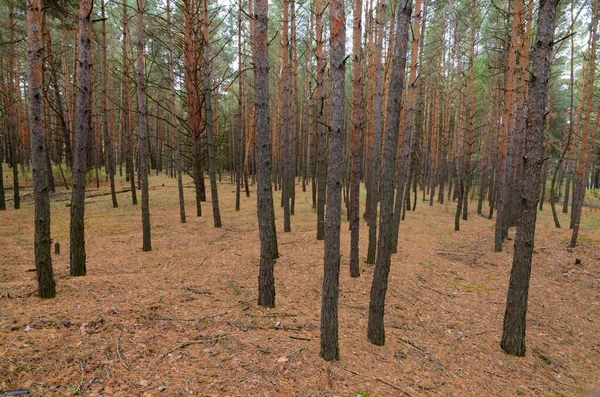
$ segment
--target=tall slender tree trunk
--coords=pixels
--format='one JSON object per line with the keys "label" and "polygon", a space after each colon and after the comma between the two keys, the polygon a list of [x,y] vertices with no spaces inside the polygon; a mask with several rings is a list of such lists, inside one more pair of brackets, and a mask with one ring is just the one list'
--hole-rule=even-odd
{"label": "tall slender tree trunk", "polygon": [[254,56],[255,110],[257,153],[257,211],[259,226],[259,234],[261,246],[259,278],[258,279],[258,304],[262,306],[275,307],[274,264],[278,254],[271,176],[271,141],[269,131],[269,116],[268,35],[268,0],[255,0],[254,29]]}
{"label": "tall slender tree trunk", "polygon": [[75,140],[75,147],[73,171],[73,183],[70,213],[70,276],[82,276],[86,274],[86,259],[84,225],[85,195],[88,147],[91,125],[91,59],[91,15],[93,4],[93,0],[81,0],[79,14],[79,47],[78,57],[79,61],[78,76],[77,110]]}
{"label": "tall slender tree trunk", "polygon": [[394,180],[398,140],[400,114],[401,110],[400,106],[404,84],[408,35],[412,10],[412,0],[401,0],[397,14],[396,33],[391,60],[391,74],[390,87],[388,96],[386,132],[381,180],[381,205],[379,221],[379,236],[376,263],[370,297],[368,328],[368,340],[375,345],[385,345],[384,313],[392,244],[392,229],[394,197]]}
{"label": "tall slender tree trunk", "polygon": [[283,0],[283,20],[281,46],[282,66],[283,96],[283,105],[282,109],[283,121],[283,148],[285,154],[283,164],[282,193],[282,197],[284,213],[284,232],[291,232],[290,208],[291,194],[291,186],[294,182],[292,138],[291,140],[292,131],[290,110],[291,106],[291,78],[289,50],[289,0]]}
{"label": "tall slender tree trunk", "polygon": [[[576,246],[587,184],[589,172],[589,166],[588,157],[591,158],[595,144],[595,133],[590,134],[590,121],[593,105],[594,83],[596,64],[597,32],[598,26],[598,0],[594,0],[592,10],[592,30],[590,36],[590,43],[588,56],[589,68],[589,74],[588,81],[582,84],[588,88],[582,87],[582,93],[587,92],[587,97],[583,95],[579,102],[583,102],[585,97],[585,113],[583,124],[576,175],[574,183],[573,201],[571,213],[571,222],[570,226],[573,230],[570,245],[571,249]],[[596,115],[596,125],[591,130],[597,131],[598,116],[598,112]]]}
{"label": "tall slender tree trunk", "polygon": [[386,1],[380,0],[377,7],[376,24],[377,27],[375,52],[374,57],[375,79],[375,91],[373,101],[373,149],[372,162],[370,170],[371,174],[369,208],[366,212],[368,213],[367,221],[369,226],[368,249],[366,263],[371,264],[375,264],[377,243],[377,205],[379,200],[381,149],[382,115],[383,85],[383,72],[382,59],[384,24],[386,12]]}
{"label": "tall slender tree trunk", "polygon": [[316,91],[317,144],[317,240],[324,240],[325,236],[325,209],[327,182],[327,133],[325,115],[325,99],[324,86],[325,60],[323,50],[323,14],[325,10],[322,4],[322,0],[315,0],[316,15],[315,19],[316,31],[316,62],[317,66]]}
{"label": "tall slender tree trunk", "polygon": [[170,122],[169,127],[172,135],[174,135],[175,147],[175,162],[177,177],[180,214],[180,223],[186,223],[186,219],[184,193],[182,179],[181,149],[180,146],[180,136],[176,114],[176,103],[175,80],[173,54],[173,38],[171,20],[171,11],[170,6],[171,0],[167,0],[167,32],[168,38],[169,60],[170,105]]}
{"label": "tall slender tree trunk", "polygon": [[137,206],[137,195],[135,183],[132,141],[132,136],[131,132],[132,126],[131,118],[130,79],[129,67],[130,67],[128,44],[130,41],[128,26],[127,4],[123,1],[123,44],[122,55],[123,59],[122,84],[122,97],[123,137],[125,149],[126,179],[130,182],[130,186],[132,198],[132,204]]}
{"label": "tall slender tree trunk", "polygon": [[141,206],[143,241],[142,251],[152,251],[149,205],[148,170],[148,146],[149,142],[148,137],[148,114],[146,94],[145,69],[144,17],[145,0],[137,0],[137,52],[136,75],[138,113],[139,143],[139,152],[138,152],[142,201]]}
{"label": "tall slender tree trunk", "polygon": [[331,99],[329,149],[327,184],[326,228],[324,250],[324,272],[322,294],[321,327],[321,356],[325,361],[339,360],[338,327],[338,309],[339,287],[340,255],[341,196],[343,172],[344,113],[345,51],[346,30],[344,8],[342,0],[332,0],[329,5],[330,11],[330,63],[331,85]]}
{"label": "tall slender tree trunk", "polygon": [[350,179],[350,222],[351,238],[350,261],[350,273],[351,277],[360,277],[359,258],[359,233],[360,207],[359,203],[361,174],[363,130],[362,119],[362,102],[363,92],[362,69],[363,57],[361,44],[362,0],[354,0],[353,31],[352,81],[353,88],[352,107],[352,159]]}
{"label": "tall slender tree trunk", "polygon": [[205,118],[207,137],[209,175],[211,187],[211,196],[213,211],[214,226],[218,228],[222,226],[219,205],[218,193],[216,177],[215,164],[214,136],[213,131],[212,92],[211,71],[210,48],[209,32],[210,26],[208,7],[208,0],[204,0],[204,27],[203,29],[204,63],[203,67],[204,71],[204,102],[206,113]]}
{"label": "tall slender tree trunk", "polygon": [[392,253],[397,252],[399,232],[399,228],[405,195],[406,185],[410,186],[409,173],[412,149],[412,143],[414,132],[414,117],[416,102],[417,68],[421,15],[421,0],[415,0],[415,13],[412,31],[411,58],[408,92],[404,117],[402,151],[400,161],[400,168],[397,173],[396,195],[394,212],[393,217],[391,242],[392,244]]}
{"label": "tall slender tree trunk", "polygon": [[29,66],[29,128],[31,140],[31,153],[35,208],[34,227],[35,225],[34,239],[36,272],[38,284],[38,297],[43,298],[55,298],[55,283],[53,274],[51,252],[51,231],[49,189],[47,175],[47,166],[46,162],[47,150],[44,136],[43,107],[43,68],[44,42],[42,29],[44,25],[44,9],[42,0],[27,0],[27,42]]}
{"label": "tall slender tree trunk", "polygon": [[510,203],[513,184],[513,166],[515,159],[516,138],[515,137],[516,131],[515,127],[516,115],[517,110],[516,105],[517,56],[519,48],[521,30],[520,25],[522,18],[524,4],[523,0],[514,0],[512,7],[512,23],[508,53],[505,69],[505,87],[504,108],[502,116],[503,138],[503,147],[500,167],[499,186],[495,232],[495,251],[498,252],[502,251],[502,245],[507,236],[509,222],[511,217],[510,208]]}
{"label": "tall slender tree trunk", "polygon": [[528,295],[534,241],[538,199],[539,199],[540,174],[543,161],[542,155],[543,147],[543,125],[546,108],[546,94],[548,85],[554,38],[554,32],[558,0],[541,0],[539,7],[537,26],[537,35],[532,55],[533,61],[530,74],[527,107],[527,130],[521,133],[526,134],[523,156],[523,179],[520,184],[521,198],[521,217],[516,236],[512,269],[509,284],[501,346],[506,353],[518,356],[524,356],[526,349],[525,338]]}
{"label": "tall slender tree trunk", "polygon": [[108,62],[106,36],[105,2],[102,0],[101,4],[102,20],[102,53],[103,63],[102,75],[103,93],[102,97],[103,115],[103,133],[106,156],[106,162],[105,167],[109,177],[112,202],[113,208],[117,208],[118,204],[116,195],[114,175],[115,173],[115,165],[113,153],[113,149],[111,139],[111,133],[109,128],[110,112],[108,105]]}
{"label": "tall slender tree trunk", "polygon": [[20,192],[18,167],[19,163],[18,134],[17,126],[15,123],[18,119],[18,109],[20,102],[15,102],[14,93],[16,92],[15,83],[16,78],[15,73],[16,68],[15,63],[15,59],[16,55],[15,50],[14,27],[14,9],[13,0],[9,0],[9,61],[8,65],[9,69],[8,78],[8,141],[10,152],[11,165],[13,176],[13,205],[14,209],[20,209]]}

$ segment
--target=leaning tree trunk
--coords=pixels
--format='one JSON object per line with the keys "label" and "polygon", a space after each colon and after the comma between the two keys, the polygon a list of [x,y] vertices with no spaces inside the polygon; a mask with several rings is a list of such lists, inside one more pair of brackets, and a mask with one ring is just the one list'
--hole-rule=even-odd
{"label": "leaning tree trunk", "polygon": [[526,130],[522,132],[526,135],[523,157],[523,178],[520,185],[521,220],[518,226],[514,248],[513,265],[510,278],[501,344],[502,349],[509,354],[519,356],[524,356],[526,351],[525,338],[528,295],[535,231],[537,208],[540,190],[540,176],[543,160],[542,156],[543,148],[543,125],[546,109],[547,92],[552,54],[556,11],[558,0],[541,0],[537,25],[537,36],[532,56],[533,60],[529,82],[529,96],[527,102],[527,111]]}
{"label": "leaning tree trunk", "polygon": [[75,147],[73,169],[73,183],[70,216],[71,220],[70,227],[70,276],[82,276],[86,274],[86,254],[85,249],[84,226],[85,195],[88,145],[88,139],[91,127],[90,123],[91,101],[91,14],[94,0],[81,0],[80,4],[79,19],[78,55],[79,63],[76,124],[75,133]]}
{"label": "leaning tree trunk", "polygon": [[330,64],[331,86],[331,99],[328,171],[327,184],[326,225],[324,248],[324,272],[322,294],[321,327],[321,346],[320,355],[325,361],[339,360],[338,330],[338,308],[339,286],[340,254],[341,195],[343,172],[344,113],[345,49],[346,32],[344,8],[342,0],[331,0],[330,5]]}
{"label": "leaning tree trunk", "polygon": [[271,180],[271,143],[269,131],[268,66],[268,0],[256,0],[254,20],[254,61],[255,101],[255,117],[257,149],[257,198],[259,233],[261,245],[260,266],[258,284],[259,293],[258,304],[262,306],[275,307],[274,264],[278,254],[274,209]]}
{"label": "leaning tree trunk", "polygon": [[138,154],[139,160],[140,180],[142,199],[141,207],[142,217],[143,243],[142,251],[151,251],[151,235],[149,205],[148,178],[148,114],[146,98],[145,69],[144,38],[144,22],[143,17],[145,0],[137,0],[137,54],[136,73],[138,113],[139,135],[139,150]]}
{"label": "leaning tree trunk", "polygon": [[35,207],[34,234],[35,261],[38,285],[38,295],[42,298],[55,298],[55,284],[52,267],[50,225],[50,205],[46,158],[47,150],[44,138],[43,121],[43,34],[42,30],[44,15],[43,0],[28,0],[27,5],[27,34],[28,54],[30,70],[29,77],[29,128],[31,140],[32,171],[33,177]]}
{"label": "leaning tree trunk", "polygon": [[391,61],[391,73],[390,86],[388,94],[386,133],[382,164],[381,187],[381,199],[379,223],[379,236],[375,267],[370,297],[368,328],[368,340],[375,345],[385,345],[385,332],[383,320],[392,245],[392,228],[394,205],[394,180],[397,152],[400,114],[406,62],[406,55],[409,29],[412,10],[412,0],[402,0],[397,11],[396,36]]}

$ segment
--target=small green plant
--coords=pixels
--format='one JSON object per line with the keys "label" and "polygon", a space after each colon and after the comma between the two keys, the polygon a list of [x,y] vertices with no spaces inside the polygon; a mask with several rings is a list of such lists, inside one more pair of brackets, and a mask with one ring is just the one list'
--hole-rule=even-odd
{"label": "small green plant", "polygon": [[353,392],[356,394],[356,397],[370,397],[370,395],[368,391],[362,390],[357,390]]}

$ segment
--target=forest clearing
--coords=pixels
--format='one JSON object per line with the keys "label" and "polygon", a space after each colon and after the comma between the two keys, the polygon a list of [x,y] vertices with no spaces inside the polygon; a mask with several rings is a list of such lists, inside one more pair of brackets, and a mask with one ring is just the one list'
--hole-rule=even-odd
{"label": "forest clearing", "polygon": [[[578,247],[568,250],[570,229],[555,229],[549,209],[539,212],[527,322],[528,354],[520,358],[506,355],[499,347],[508,280],[512,258],[512,240],[501,253],[492,252],[494,222],[473,213],[458,233],[453,230],[454,204],[429,206],[421,201],[401,225],[398,254],[392,256],[386,316],[388,335],[386,346],[373,346],[366,338],[369,297],[373,268],[361,258],[359,278],[348,277],[349,232],[345,218],[341,226],[340,361],[328,363],[319,358],[319,337],[323,244],[316,240],[310,193],[297,192],[294,232],[279,234],[281,256],[274,267],[278,307],[271,309],[256,306],[256,298],[259,252],[255,189],[251,189],[251,198],[242,198],[241,212],[234,212],[235,184],[219,183],[223,228],[214,228],[210,217],[190,217],[185,225],[179,222],[175,179],[162,176],[150,178],[153,240],[153,252],[141,252],[140,207],[130,205],[128,193],[120,194],[122,206],[112,209],[110,194],[87,199],[86,226],[88,245],[88,272],[86,277],[69,277],[69,213],[62,189],[52,199],[52,241],[61,243],[61,255],[52,255],[57,283],[56,299],[37,299],[33,257],[33,204],[26,198],[20,211],[3,211],[0,226],[0,390],[30,388],[32,395],[147,396],[173,395],[274,396],[385,396],[400,395],[427,396],[578,396],[596,386],[600,377],[600,267],[600,211],[586,209]],[[282,210],[276,205],[277,229],[282,228]],[[361,240],[360,251],[366,253],[366,238]],[[184,180],[186,188],[193,186],[191,178]],[[193,196],[185,204],[193,207]],[[210,200],[203,207],[209,213]]]}

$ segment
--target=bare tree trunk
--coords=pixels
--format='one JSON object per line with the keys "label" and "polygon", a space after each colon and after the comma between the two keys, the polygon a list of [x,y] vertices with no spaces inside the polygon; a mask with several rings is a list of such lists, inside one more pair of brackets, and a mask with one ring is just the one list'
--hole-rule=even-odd
{"label": "bare tree trunk", "polygon": [[[590,44],[588,57],[589,65],[589,75],[587,83],[584,79],[582,91],[587,93],[586,104],[586,108],[579,152],[579,157],[574,185],[573,200],[570,226],[573,230],[570,245],[571,249],[576,246],[581,217],[585,196],[589,171],[589,166],[588,157],[591,158],[595,144],[595,132],[590,137],[590,121],[593,105],[594,83],[596,58],[598,16],[598,0],[593,0],[592,25],[592,29],[590,37]],[[597,112],[596,119],[596,125],[591,129],[597,131],[598,116]],[[584,95],[581,96],[580,102],[584,100]],[[587,90],[584,88],[587,84]]]}
{"label": "bare tree trunk", "polygon": [[77,111],[75,135],[75,147],[73,171],[73,180],[72,197],[70,211],[70,276],[84,276],[86,272],[86,259],[84,229],[84,220],[88,141],[90,135],[91,89],[91,15],[93,4],[93,0],[81,0],[79,14],[79,46],[78,57],[79,61],[78,76]]}
{"label": "bare tree trunk", "polygon": [[360,203],[359,205],[361,172],[363,131],[362,118],[362,93],[363,89],[362,74],[362,53],[361,40],[362,0],[354,0],[353,31],[352,83],[353,87],[352,108],[352,159],[350,179],[350,203],[349,207],[350,217],[351,244],[350,253],[350,273],[351,277],[360,277],[359,259],[359,237]]}
{"label": "bare tree trunk", "polygon": [[543,147],[543,125],[546,108],[546,94],[548,86],[552,53],[556,15],[556,11],[558,0],[541,0],[537,24],[537,36],[532,56],[533,60],[529,82],[529,96],[527,102],[527,130],[522,132],[526,136],[523,157],[523,179],[521,183],[521,219],[517,229],[513,261],[509,285],[501,344],[502,349],[509,354],[524,357],[526,349],[525,338],[528,295],[535,231],[538,199],[539,199],[540,174],[543,161],[542,155]]}
{"label": "bare tree trunk", "polygon": [[340,255],[341,192],[342,188],[343,168],[344,118],[345,47],[346,33],[344,9],[342,0],[332,0],[329,5],[330,11],[330,55],[331,99],[328,170],[327,183],[326,228],[324,250],[324,272],[322,294],[321,327],[321,346],[320,355],[325,361],[339,360],[338,328],[338,309],[339,287]]}
{"label": "bare tree trunk", "polygon": [[6,210],[5,191],[4,183],[4,179],[2,163],[2,155],[0,152],[0,211],[2,211]]}
{"label": "bare tree trunk", "polygon": [[143,16],[144,12],[145,0],[137,0],[137,52],[136,75],[138,113],[139,135],[139,150],[138,154],[139,160],[140,180],[142,199],[141,207],[142,219],[143,241],[143,251],[151,251],[151,235],[149,205],[148,176],[148,115],[146,94],[145,71],[144,36],[144,23]]}
{"label": "bare tree trunk", "polygon": [[218,228],[222,226],[219,205],[217,183],[216,178],[213,127],[212,98],[211,69],[209,31],[210,25],[208,10],[208,0],[204,0],[204,27],[203,31],[204,47],[204,101],[206,112],[205,118],[207,138],[209,173],[211,188],[211,196],[213,211],[214,226]]}
{"label": "bare tree trunk", "polygon": [[102,76],[103,82],[103,94],[102,98],[103,112],[103,132],[106,155],[106,161],[105,168],[108,174],[110,182],[111,194],[113,208],[117,208],[118,206],[115,188],[114,173],[115,175],[115,166],[111,138],[111,134],[109,128],[110,111],[108,107],[108,65],[106,37],[106,31],[105,8],[104,0],[101,1],[102,20],[102,46],[103,68]]}
{"label": "bare tree trunk", "polygon": [[316,23],[316,49],[315,49],[317,61],[316,97],[317,127],[317,236],[317,240],[324,240],[325,236],[325,209],[327,182],[327,132],[325,118],[325,110],[324,103],[325,99],[324,88],[325,60],[323,52],[323,23],[322,19],[324,11],[322,0],[315,0]]}
{"label": "bare tree trunk", "polygon": [[122,86],[122,91],[123,133],[123,137],[125,149],[126,179],[130,182],[130,186],[132,197],[132,204],[137,206],[137,196],[135,182],[135,177],[133,157],[131,129],[131,116],[130,107],[131,109],[130,94],[129,52],[128,45],[130,38],[128,28],[127,4],[124,1],[123,6],[123,44],[122,55],[123,59]]}
{"label": "bare tree trunk", "polygon": [[510,210],[511,208],[510,203],[513,186],[513,167],[515,159],[516,139],[516,101],[517,57],[521,31],[520,26],[520,22],[522,18],[524,4],[523,0],[515,0],[512,6],[512,24],[508,54],[505,70],[505,89],[504,108],[502,116],[503,138],[503,147],[498,180],[499,186],[495,232],[495,245],[494,250],[498,252],[502,251],[502,245],[507,236],[508,228],[511,215]]}
{"label": "bare tree trunk", "polygon": [[35,260],[38,289],[38,297],[43,298],[55,298],[55,283],[53,274],[51,252],[50,206],[46,159],[47,151],[44,135],[43,110],[43,68],[44,42],[42,29],[44,25],[44,9],[42,0],[27,0],[27,33],[28,55],[30,69],[29,78],[29,127],[31,139],[31,152],[35,207],[34,234]]}
{"label": "bare tree trunk", "polygon": [[254,55],[255,109],[257,152],[257,198],[259,230],[259,234],[261,245],[260,266],[258,284],[259,293],[258,304],[262,306],[275,307],[274,263],[279,256],[278,252],[271,178],[271,142],[269,134],[269,103],[268,98],[269,92],[268,85],[268,0],[256,0],[254,20]]}
{"label": "bare tree trunk", "polygon": [[281,46],[282,66],[283,96],[283,105],[282,109],[283,119],[283,148],[285,154],[283,164],[282,193],[282,197],[284,213],[284,232],[291,232],[290,208],[291,194],[291,186],[294,182],[292,141],[291,137],[292,133],[290,112],[291,104],[291,78],[289,52],[289,0],[283,0],[282,10],[283,12],[283,20]]}
{"label": "bare tree trunk", "polygon": [[377,241],[377,206],[379,199],[381,152],[381,141],[382,123],[381,114],[383,94],[383,80],[382,51],[382,47],[384,28],[384,23],[386,12],[386,2],[381,0],[377,7],[376,24],[377,28],[376,39],[376,44],[374,57],[375,71],[375,91],[373,101],[373,159],[371,167],[370,196],[368,214],[367,222],[369,226],[368,249],[366,263],[371,264],[375,264]]}
{"label": "bare tree trunk", "polygon": [[171,20],[171,11],[170,6],[171,0],[167,0],[167,30],[168,38],[169,60],[170,100],[170,126],[171,134],[174,134],[175,146],[175,160],[177,172],[178,193],[180,213],[180,223],[186,223],[185,205],[182,178],[181,150],[180,145],[180,134],[177,126],[178,126],[176,114],[176,102],[175,81],[173,55],[173,38]]}
{"label": "bare tree trunk", "polygon": [[376,263],[371,290],[369,311],[368,330],[368,338],[371,343],[378,345],[385,345],[385,332],[383,320],[390,262],[392,243],[392,229],[394,197],[394,180],[401,107],[400,105],[404,84],[408,35],[412,10],[412,0],[401,0],[397,13],[396,34],[391,60],[391,77],[387,109],[386,137],[382,163],[381,188],[381,211],[379,219],[379,236]]}
{"label": "bare tree trunk", "polygon": [[14,93],[16,92],[15,83],[16,76],[15,75],[15,57],[14,20],[14,11],[13,0],[9,0],[9,63],[8,90],[7,94],[8,98],[8,142],[10,150],[10,160],[13,176],[13,205],[14,209],[20,209],[20,198],[19,179],[18,166],[19,162],[18,135],[17,127],[14,122],[18,119],[18,108],[20,105],[20,101],[15,105]]}

